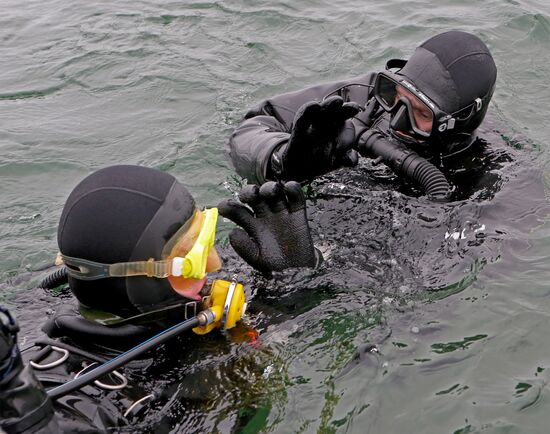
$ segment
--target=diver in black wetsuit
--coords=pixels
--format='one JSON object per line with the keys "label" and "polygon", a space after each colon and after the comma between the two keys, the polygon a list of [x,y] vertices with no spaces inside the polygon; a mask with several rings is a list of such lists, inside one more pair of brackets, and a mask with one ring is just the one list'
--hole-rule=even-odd
{"label": "diver in black wetsuit", "polygon": [[[265,272],[278,271],[293,267],[315,267],[320,258],[312,243],[306,216],[304,195],[298,182],[268,183],[260,187],[248,186],[239,194],[240,202],[228,199],[212,209],[199,210],[189,192],[171,175],[152,169],[136,166],[114,166],[92,173],[73,190],[64,207],[58,229],[59,256],[67,269],[69,288],[78,301],[78,309],[71,305],[57,311],[44,328],[49,337],[22,351],[23,360],[17,344],[17,324],[5,308],[0,313],[0,428],[9,433],[30,432],[110,432],[127,424],[132,415],[153,397],[137,384],[125,389],[126,379],[117,372],[118,381],[102,378],[93,385],[52,402],[44,390],[66,382],[94,363],[103,363],[106,359],[94,350],[101,349],[126,349],[195,314],[214,292],[207,284],[206,273],[219,270],[221,262],[214,244],[217,212],[242,227],[233,229],[229,237],[237,253],[256,269]],[[213,281],[212,286],[223,285],[223,281]]]}
{"label": "diver in black wetsuit", "polygon": [[482,145],[476,140],[476,130],[483,121],[494,90],[497,70],[488,48],[477,36],[461,31],[450,31],[432,37],[419,46],[408,61],[394,59],[387,62],[385,71],[363,75],[352,79],[320,85],[270,98],[248,112],[229,140],[230,156],[237,172],[251,182],[259,184],[272,179],[307,181],[340,167],[355,166],[358,161],[358,154],[382,161],[397,174],[419,186],[430,196],[437,199],[448,199],[453,191],[444,168],[457,156],[468,167],[467,156],[475,154],[475,148]]}

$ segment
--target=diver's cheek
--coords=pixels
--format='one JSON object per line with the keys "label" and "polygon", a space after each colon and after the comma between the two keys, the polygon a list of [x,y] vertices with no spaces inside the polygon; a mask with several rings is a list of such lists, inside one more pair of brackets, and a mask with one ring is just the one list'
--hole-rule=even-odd
{"label": "diver's cheek", "polygon": [[221,260],[217,251],[213,246],[209,253],[209,255],[207,259],[206,272],[211,272],[219,270],[221,268],[222,264]]}
{"label": "diver's cheek", "polygon": [[418,128],[423,131],[427,133],[430,133],[432,129],[433,121],[432,119],[427,119],[419,114],[415,112],[414,115],[415,122]]}
{"label": "diver's cheek", "polygon": [[417,124],[421,130],[427,133],[430,133],[432,129],[432,121],[428,121],[422,120],[418,121],[417,119]]}

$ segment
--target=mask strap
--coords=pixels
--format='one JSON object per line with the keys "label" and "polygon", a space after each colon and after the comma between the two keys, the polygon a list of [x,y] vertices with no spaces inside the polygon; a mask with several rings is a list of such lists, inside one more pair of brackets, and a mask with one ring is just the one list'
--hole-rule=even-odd
{"label": "mask strap", "polygon": [[165,278],[171,275],[172,260],[155,261],[153,260],[108,264],[100,263],[88,260],[61,255],[63,262],[67,267],[67,272],[70,276],[80,280],[95,280],[112,277],[124,277],[144,275],[150,277]]}

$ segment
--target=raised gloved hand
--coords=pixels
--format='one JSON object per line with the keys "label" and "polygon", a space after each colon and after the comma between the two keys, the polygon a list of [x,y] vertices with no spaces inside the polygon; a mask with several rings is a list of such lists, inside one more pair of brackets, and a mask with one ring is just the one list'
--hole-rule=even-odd
{"label": "raised gloved hand", "polygon": [[[355,117],[359,126],[361,124],[366,129],[371,128],[375,120],[376,120],[383,110],[377,100],[372,96],[367,102],[363,110]],[[355,132],[360,133],[359,130]]]}
{"label": "raised gloved hand", "polygon": [[279,271],[293,267],[314,267],[321,258],[320,253],[314,248],[306,216],[305,198],[300,185],[296,182],[291,181],[284,184],[275,182],[267,182],[260,187],[253,185],[246,186],[239,194],[240,202],[230,199],[218,204],[219,213],[242,227],[233,229],[229,236],[230,242],[237,253],[249,264],[256,269],[263,272],[272,271]]}
{"label": "raised gloved hand", "polygon": [[351,149],[355,138],[355,131],[350,119],[360,111],[359,105],[351,102],[344,103],[342,98],[338,96],[332,96],[320,102],[313,101],[305,104],[298,110],[295,116],[289,140],[277,148],[271,156],[270,167],[272,174],[279,179],[300,181],[307,180],[343,166],[353,166],[357,164],[358,160],[357,152]]}

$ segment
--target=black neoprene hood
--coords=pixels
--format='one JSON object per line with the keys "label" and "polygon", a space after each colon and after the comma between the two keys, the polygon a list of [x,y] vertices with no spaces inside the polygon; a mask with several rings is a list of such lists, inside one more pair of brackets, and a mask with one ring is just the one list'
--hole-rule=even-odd
{"label": "black neoprene hood", "polygon": [[491,97],[494,90],[497,72],[496,66],[487,46],[475,35],[461,31],[450,31],[436,35],[419,46],[406,64],[397,74],[406,77],[419,89],[423,92],[442,110],[450,114],[458,111],[473,103],[478,98],[483,100],[483,104],[480,110],[465,123],[458,132],[471,133],[477,128],[484,118]]}
{"label": "black neoprene hood", "polygon": [[[170,237],[194,214],[195,203],[191,195],[172,175],[145,167],[125,165],[118,165],[96,171],[79,183],[69,196],[62,212],[58,229],[58,247],[64,255],[108,264],[119,262],[146,260],[150,258],[160,259],[162,249]],[[69,277],[70,288],[81,303],[89,307],[125,316],[161,307],[184,299],[174,291],[166,280],[146,277],[111,278],[92,281],[84,281]]]}

